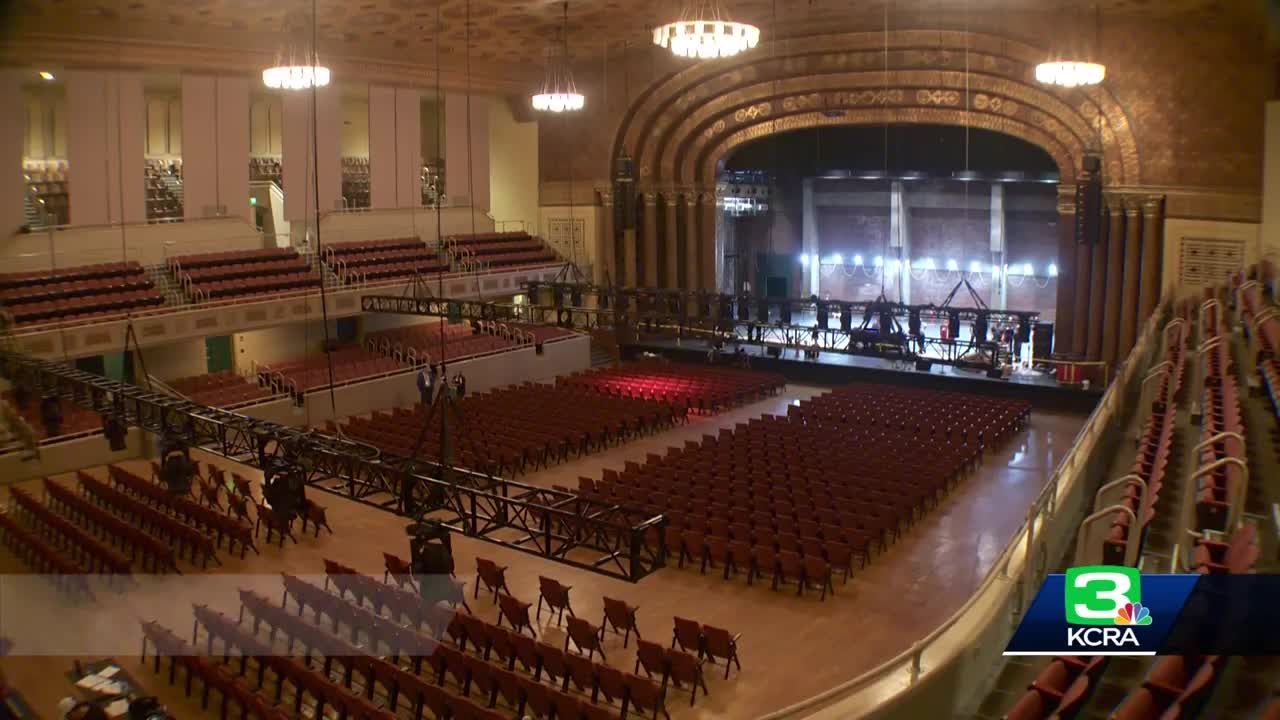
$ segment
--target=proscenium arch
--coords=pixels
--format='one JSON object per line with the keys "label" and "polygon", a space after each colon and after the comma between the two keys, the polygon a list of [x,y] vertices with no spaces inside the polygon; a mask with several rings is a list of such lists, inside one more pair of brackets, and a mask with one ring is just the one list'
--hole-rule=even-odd
{"label": "proscenium arch", "polygon": [[[615,140],[614,157],[632,148],[641,186],[706,185],[713,181],[715,162],[724,156],[708,158],[705,149],[721,147],[727,137],[755,123],[764,109],[780,130],[786,118],[841,109],[845,117],[833,124],[860,122],[912,123],[927,115],[944,124],[969,124],[1010,134],[1040,146],[1058,162],[1063,181],[1074,179],[1081,155],[1098,145],[1094,135],[1100,135],[1106,174],[1112,183],[1135,184],[1141,182],[1140,156],[1126,116],[1106,86],[1052,92],[1032,81],[1033,66],[1046,55],[1043,50],[992,35],[954,31],[898,30],[887,34],[889,76],[884,75],[886,35],[876,32],[834,34],[762,46],[735,63],[702,62],[658,80],[628,109]],[[967,96],[963,63],[967,46],[969,65]]]}

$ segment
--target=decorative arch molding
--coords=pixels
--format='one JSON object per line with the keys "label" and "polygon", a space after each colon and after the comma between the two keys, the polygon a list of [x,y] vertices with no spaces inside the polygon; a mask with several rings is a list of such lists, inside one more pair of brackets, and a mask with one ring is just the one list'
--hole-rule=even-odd
{"label": "decorative arch molding", "polygon": [[817,127],[849,125],[896,123],[909,124],[965,125],[997,132],[1024,140],[1044,149],[1061,168],[1070,168],[1075,155],[1052,136],[1041,129],[989,114],[954,109],[936,108],[865,108],[847,111],[842,117],[830,117],[819,111],[798,112],[744,126],[729,134],[718,136],[714,144],[709,144],[697,154],[698,162],[693,166],[699,182],[713,184],[719,161],[740,146],[772,134]]}
{"label": "decorative arch molding", "polygon": [[[615,139],[614,157],[631,148],[641,184],[704,183],[710,181],[706,168],[724,155],[707,160],[704,149],[724,147],[723,138],[739,131],[766,110],[773,119],[837,108],[846,111],[843,120],[824,124],[923,122],[918,117],[936,117],[941,122],[991,127],[1038,144],[1057,160],[1064,181],[1074,178],[1081,154],[1093,144],[1091,128],[1098,127],[1107,175],[1115,183],[1140,184],[1143,178],[1137,144],[1123,109],[1105,86],[1052,92],[1032,82],[1033,65],[1045,56],[1043,50],[993,35],[955,31],[898,30],[885,34],[873,32],[835,34],[761,47],[736,64],[702,63],[664,77],[648,88],[627,111]],[[861,107],[878,106],[882,113],[851,112]],[[967,47],[969,68],[966,93],[965,53]],[[950,114],[921,113],[941,107]]]}

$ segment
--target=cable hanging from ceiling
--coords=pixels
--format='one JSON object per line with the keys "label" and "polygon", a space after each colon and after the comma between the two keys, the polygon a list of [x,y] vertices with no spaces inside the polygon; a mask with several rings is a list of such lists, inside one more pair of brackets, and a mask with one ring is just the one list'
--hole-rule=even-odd
{"label": "cable hanging from ceiling", "polygon": [[680,16],[676,21],[656,27],[653,32],[653,44],[670,50],[675,56],[702,59],[713,59],[733,56],[757,46],[760,39],[760,30],[752,24],[730,20],[721,7],[719,0],[685,0]]}
{"label": "cable hanging from ceiling", "polygon": [[553,44],[547,49],[545,75],[540,91],[532,96],[531,101],[535,111],[555,113],[582,111],[585,105],[585,97],[578,90],[573,76],[571,58],[568,45],[568,0],[562,3],[562,21],[559,42]]}

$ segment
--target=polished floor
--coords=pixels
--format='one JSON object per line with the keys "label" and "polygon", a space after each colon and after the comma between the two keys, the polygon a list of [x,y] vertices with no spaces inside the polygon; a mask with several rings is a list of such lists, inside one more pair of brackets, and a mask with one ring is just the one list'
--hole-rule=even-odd
{"label": "polished floor", "polygon": [[[476,540],[457,538],[454,543],[459,578],[472,582],[477,555],[509,566],[509,586],[516,597],[536,603],[538,575],[551,576],[571,586],[572,605],[576,613],[598,623],[605,595],[639,605],[639,625],[645,637],[669,644],[673,614],[738,631],[743,669],[724,680],[722,668],[708,668],[709,695],[689,709],[687,692],[672,691],[667,702],[675,719],[753,717],[790,705],[850,679],[906,649],[958,608],[983,578],[1081,427],[1084,417],[1035,413],[1028,430],[986,456],[981,466],[897,542],[822,603],[815,593],[801,599],[791,591],[772,592],[765,583],[749,587],[742,578],[725,582],[718,573],[668,567],[633,585]],[[336,535],[300,536],[300,544],[267,548],[242,560],[228,558],[205,574],[183,567],[187,575],[147,578],[139,587],[119,595],[102,590],[94,607],[68,607],[41,584],[7,576],[0,587],[0,634],[16,639],[13,655],[0,661],[7,678],[44,717],[54,717],[53,706],[71,690],[64,674],[76,656],[89,661],[110,654],[181,718],[216,717],[216,708],[207,715],[161,678],[140,667],[132,642],[139,619],[159,618],[180,634],[191,632],[190,602],[199,601],[228,613],[237,611],[236,588],[250,586],[278,598],[280,571],[319,577],[323,558],[332,558],[381,578],[384,550],[408,557],[403,521],[373,508],[321,494],[314,498],[327,507]],[[818,388],[790,386],[780,395],[712,417],[695,417],[689,424],[520,478],[529,483],[575,485],[579,475],[598,477],[600,471],[760,414],[785,412],[786,404],[822,391]],[[631,670],[635,645],[623,650],[621,636],[609,635],[605,645],[610,664]],[[562,645],[564,636],[544,611],[538,632],[545,641]],[[484,596],[470,603],[476,614],[495,621],[497,610]],[[65,617],[65,628],[41,627],[21,617]],[[0,551],[0,572],[25,572],[8,551]],[[40,646],[41,657],[23,657],[23,637]]]}

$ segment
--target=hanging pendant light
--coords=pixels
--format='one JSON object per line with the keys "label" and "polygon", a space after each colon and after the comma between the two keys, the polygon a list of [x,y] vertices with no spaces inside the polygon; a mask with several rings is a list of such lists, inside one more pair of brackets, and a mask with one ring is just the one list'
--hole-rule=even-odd
{"label": "hanging pendant light", "polygon": [[532,96],[531,100],[534,110],[541,112],[563,113],[581,111],[585,105],[585,97],[577,91],[572,73],[567,41],[568,33],[567,22],[568,4],[567,0],[563,4],[563,14],[560,43],[549,48],[547,54],[546,74],[540,91]]}
{"label": "hanging pendant light", "polygon": [[729,20],[721,10],[719,0],[686,0],[679,20],[654,28],[653,43],[667,49],[677,56],[689,58],[710,59],[730,57],[757,46],[760,38],[760,31],[755,25]]}
{"label": "hanging pendant light", "polygon": [[[1069,88],[1098,85],[1106,78],[1106,65],[1087,59],[1073,59],[1060,57],[1038,64],[1035,69],[1035,79],[1043,84]],[[1095,26],[1094,53],[1097,54],[1100,46],[1100,11],[1095,5]]]}
{"label": "hanging pendant light", "polygon": [[331,80],[331,70],[319,63],[314,34],[308,39],[306,30],[307,18],[300,14],[286,19],[285,35],[290,45],[277,54],[275,65],[262,71],[263,84],[268,88],[292,91],[323,87],[329,85]]}

